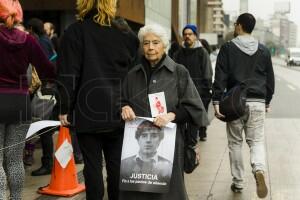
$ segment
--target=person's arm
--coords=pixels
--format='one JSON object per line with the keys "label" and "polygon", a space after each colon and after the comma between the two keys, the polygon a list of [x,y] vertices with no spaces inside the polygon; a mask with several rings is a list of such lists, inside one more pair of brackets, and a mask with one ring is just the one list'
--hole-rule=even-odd
{"label": "person's arm", "polygon": [[185,67],[181,65],[179,65],[177,71],[178,69],[178,77],[180,77],[178,86],[179,100],[180,105],[183,107],[188,114],[190,118],[186,118],[187,122],[193,123],[194,125],[199,127],[206,126],[209,124],[206,111],[198,92],[189,74],[189,73]]}
{"label": "person's arm", "polygon": [[[201,82],[202,86],[200,86],[204,89],[203,92],[205,94],[203,94],[206,98],[211,96],[212,95],[208,94],[212,88],[212,79],[213,73],[211,61],[209,55],[207,51],[203,48],[202,63],[201,62],[203,77]],[[202,94],[199,95],[202,96]]]}
{"label": "person's arm", "polygon": [[221,48],[217,58],[216,66],[215,71],[215,77],[213,85],[213,95],[212,100],[213,98],[213,104],[215,105],[219,104],[219,102],[221,99],[227,85],[228,74],[227,70],[228,62],[228,58],[227,51],[225,46],[224,44]]}
{"label": "person's arm", "polygon": [[130,121],[136,118],[136,116],[130,104],[129,96],[128,91],[129,93],[128,82],[128,77],[127,75],[123,81],[122,86],[122,93],[120,101],[120,105],[118,105],[121,109],[120,113],[123,120],[126,121]]}
{"label": "person's arm", "polygon": [[267,76],[266,85],[267,89],[266,100],[266,111],[269,111],[270,107],[270,103],[272,99],[275,89],[275,83],[273,67],[270,54],[268,51],[267,64],[266,62],[267,68]]}
{"label": "person's arm", "polygon": [[157,115],[159,116],[155,117],[153,121],[154,125],[158,126],[159,127],[164,127],[170,122],[174,121],[176,116],[174,112],[168,112],[167,114]]}
{"label": "person's arm", "polygon": [[215,116],[218,118],[224,118],[225,116],[221,113],[220,112],[219,107],[219,103],[221,99],[227,85],[228,73],[227,66],[228,68],[228,57],[227,52],[228,52],[226,44],[222,46],[219,52],[216,63],[215,74],[215,79],[213,85],[213,94],[212,99],[214,107],[215,112]]}
{"label": "person's arm", "polygon": [[179,105],[174,111],[170,111],[173,112],[175,115],[175,119],[171,122],[178,123],[184,123],[188,122],[192,120],[191,117],[185,108],[180,103]]}
{"label": "person's arm", "polygon": [[57,99],[59,108],[59,112],[62,116],[64,122],[68,121],[66,114],[70,113],[74,106],[75,99],[78,87],[78,84],[81,73],[81,69],[83,60],[83,52],[82,54],[83,47],[80,27],[77,23],[67,29],[61,41],[61,47],[58,54],[57,67],[58,65],[58,73],[57,82],[58,92]]}

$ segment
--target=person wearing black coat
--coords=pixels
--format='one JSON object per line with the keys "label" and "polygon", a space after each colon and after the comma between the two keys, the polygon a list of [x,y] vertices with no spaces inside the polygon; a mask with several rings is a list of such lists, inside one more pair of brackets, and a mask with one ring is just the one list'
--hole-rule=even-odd
{"label": "person wearing black coat", "polygon": [[[197,27],[191,24],[187,24],[184,28],[182,32],[184,41],[182,47],[174,55],[174,60],[178,63],[182,64],[187,68],[198,91],[207,112],[208,111],[208,107],[211,100],[212,74],[213,75],[211,63],[209,55],[198,39]],[[197,137],[197,132],[199,132],[200,141],[206,141],[207,135],[206,131],[206,127],[202,127],[198,129],[193,126],[189,124],[188,127],[188,131],[192,131],[190,132]]]}
{"label": "person wearing black coat", "polygon": [[129,30],[121,29],[119,25],[114,20],[116,9],[116,0],[110,0],[84,1],[82,0],[77,0],[78,16],[78,21],[68,27],[61,41],[61,48],[58,55],[58,101],[60,114],[59,117],[61,124],[66,126],[72,124],[75,128],[77,133],[79,145],[83,156],[84,164],[83,172],[86,186],[86,200],[102,200],[104,193],[104,187],[102,169],[102,151],[105,159],[107,174],[107,186],[108,196],[110,200],[118,200],[119,177],[121,154],[123,135],[123,126],[119,112],[121,108],[116,106],[121,97],[121,84],[129,69],[134,60],[139,44],[138,40],[134,34]]}
{"label": "person wearing black coat", "polygon": [[166,114],[162,114],[155,117],[153,122],[155,126],[163,127],[169,122],[177,123],[176,139],[172,173],[168,192],[164,193],[156,193],[132,191],[121,191],[118,200],[188,200],[184,180],[183,162],[184,158],[184,131],[185,123],[192,123],[197,127],[206,126],[208,123],[207,114],[200,97],[187,69],[183,66],[173,61],[166,53],[166,48],[168,44],[168,37],[166,31],[159,25],[154,24],[152,25],[147,25],[140,29],[138,36],[143,50],[142,62],[130,70],[123,83],[122,108],[121,113],[123,120],[128,121],[135,119],[137,116],[152,117],[148,95],[160,92],[164,92],[167,110]]}

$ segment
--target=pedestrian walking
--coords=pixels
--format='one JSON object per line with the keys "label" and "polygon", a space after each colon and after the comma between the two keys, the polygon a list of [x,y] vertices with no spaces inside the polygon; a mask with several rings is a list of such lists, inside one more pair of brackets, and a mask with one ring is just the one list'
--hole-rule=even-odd
{"label": "pedestrian walking", "polygon": [[29,64],[33,64],[38,72],[41,79],[50,78],[55,78],[55,68],[48,60],[39,44],[34,37],[16,28],[15,25],[21,23],[23,18],[23,14],[21,6],[18,0],[0,0],[0,53],[1,57],[0,62],[0,97],[1,101],[0,108],[0,199],[7,199],[6,191],[8,185],[9,193],[9,199],[19,200],[22,199],[22,190],[25,178],[25,172],[23,162],[23,152],[25,139],[27,131],[31,122],[31,118],[30,99],[28,91],[28,82],[26,74]]}
{"label": "pedestrian walking", "polygon": [[137,116],[152,117],[150,107],[156,105],[151,105],[148,99],[148,95],[160,92],[164,92],[166,105],[166,112],[154,118],[154,125],[162,128],[169,122],[177,123],[175,151],[173,163],[173,168],[170,183],[169,191],[166,193],[152,193],[133,191],[120,191],[120,200],[182,200],[188,199],[184,182],[184,173],[183,169],[184,153],[184,124],[188,122],[200,127],[208,124],[207,114],[193,82],[186,68],[181,65],[176,63],[165,53],[168,45],[168,37],[166,32],[160,25],[147,25],[140,29],[138,35],[140,42],[143,55],[141,60],[141,64],[136,65],[128,74],[123,85],[122,111],[121,113],[123,120],[132,120]]}
{"label": "pedestrian walking", "polygon": [[238,193],[243,191],[244,173],[244,167],[242,155],[243,131],[245,134],[245,138],[250,150],[250,160],[257,187],[257,193],[258,197],[263,198],[267,196],[268,190],[265,181],[265,173],[266,169],[265,164],[265,137],[264,133],[265,113],[269,111],[270,107],[270,103],[274,92],[274,73],[270,54],[266,47],[259,43],[251,34],[255,26],[256,21],[253,15],[249,13],[245,13],[240,15],[237,19],[234,32],[235,38],[224,44],[221,48],[217,58],[215,74],[215,80],[213,86],[213,101],[216,117],[221,119],[225,117],[224,113],[220,113],[220,109],[219,104],[222,98],[223,93],[240,84],[245,84],[247,89],[246,98],[246,104],[247,108],[245,114],[238,119],[227,123],[226,126],[229,151],[231,173],[233,177],[232,181],[231,190]]}
{"label": "pedestrian walking", "polygon": [[121,84],[134,60],[139,45],[137,38],[131,30],[126,28],[125,23],[119,23],[114,20],[116,12],[116,0],[77,0],[78,21],[69,26],[62,37],[60,49],[58,56],[58,88],[59,94],[57,97],[61,124],[65,126],[72,124],[75,128],[80,148],[83,156],[84,164],[83,172],[86,186],[86,200],[102,200],[104,193],[104,187],[102,169],[102,151],[105,159],[107,175],[107,184],[108,198],[111,200],[117,200],[119,191],[119,181],[122,141],[123,141],[123,126],[119,112],[121,108],[116,106],[120,100],[121,94]]}
{"label": "pedestrian walking", "polygon": [[[205,107],[206,111],[208,110],[208,107],[211,100],[212,75],[213,74],[212,69],[210,58],[208,53],[199,40],[198,37],[197,26],[189,24],[183,28],[182,33],[184,41],[183,40],[182,48],[180,48],[178,52],[176,52],[174,56],[174,60],[178,63],[184,65],[188,70],[190,74]],[[193,132],[192,133],[196,138],[199,131],[200,141],[206,141],[207,137],[206,127],[197,128],[189,123],[187,131]]]}

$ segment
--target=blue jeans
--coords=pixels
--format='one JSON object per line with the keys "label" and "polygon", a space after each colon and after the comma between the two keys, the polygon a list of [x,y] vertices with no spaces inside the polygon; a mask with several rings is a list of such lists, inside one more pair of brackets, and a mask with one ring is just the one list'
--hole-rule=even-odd
{"label": "blue jeans", "polygon": [[265,138],[264,134],[265,112],[265,103],[257,102],[247,102],[248,110],[245,115],[238,119],[234,121],[227,123],[227,133],[229,152],[230,161],[231,173],[233,177],[233,183],[238,187],[243,187],[243,183],[244,167],[242,154],[243,134],[244,130],[246,141],[250,149],[250,160],[252,168],[253,173],[258,170],[265,171]]}

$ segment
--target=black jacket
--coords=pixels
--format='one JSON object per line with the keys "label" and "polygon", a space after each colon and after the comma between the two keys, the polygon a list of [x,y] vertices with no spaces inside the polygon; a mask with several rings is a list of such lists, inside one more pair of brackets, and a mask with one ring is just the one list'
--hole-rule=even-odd
{"label": "black jacket", "polygon": [[[274,91],[275,84],[274,79],[274,75],[272,63],[270,54],[267,48],[261,44],[259,44],[257,52],[251,56],[243,52],[232,42],[226,42],[221,48],[217,58],[215,73],[215,80],[213,86],[213,101],[216,103],[220,101],[225,90],[228,90],[237,85],[241,83],[245,83],[247,87],[247,98],[260,99],[265,100],[266,104],[269,104],[272,98]],[[255,61],[256,59],[256,65],[254,66]],[[255,67],[255,70],[252,68]]]}
{"label": "black jacket", "polygon": [[171,179],[169,190],[167,193],[122,192],[119,196],[120,200],[179,200],[186,200],[188,199],[185,188],[183,176],[184,142],[183,137],[184,133],[184,122],[193,123],[199,127],[208,125],[207,114],[192,80],[189,75],[188,70],[183,66],[174,62],[169,56],[166,56],[153,72],[149,82],[147,78],[146,66],[142,64],[135,66],[128,74],[124,82],[123,97],[122,105],[130,105],[137,116],[142,116],[151,117],[150,104],[149,106],[148,94],[160,92],[164,92],[167,106],[167,112],[172,112],[182,106],[188,113],[189,117],[177,119],[177,117],[182,115],[176,115],[177,131],[176,136],[175,149]]}
{"label": "black jacket", "polygon": [[198,47],[196,48],[181,48],[175,53],[174,57],[174,61],[185,66],[188,70],[193,81],[202,99],[203,98],[211,98],[210,91],[212,87],[212,74],[213,76],[211,63],[209,55],[206,50],[202,47]]}
{"label": "black jacket", "polygon": [[[200,127],[208,125],[207,114],[197,91],[193,83],[187,70],[181,65],[176,63],[168,56],[166,56],[157,68],[152,74],[150,79],[148,81],[146,69],[147,66],[140,64],[134,67],[128,74],[124,81],[123,88],[123,93],[122,106],[129,105],[132,107],[137,116],[151,117],[151,112],[148,98],[148,94],[160,92],[164,92],[166,100],[167,112],[173,112],[180,111],[181,107],[188,113],[189,117],[184,119],[177,119],[176,123],[190,122]],[[179,114],[182,118],[185,115]],[[185,121],[190,119],[192,121]]]}
{"label": "black jacket", "polygon": [[61,114],[73,114],[74,109],[74,124],[78,132],[100,132],[117,128],[122,125],[120,117],[117,113],[121,109],[116,107],[117,102],[121,99],[121,84],[134,60],[139,44],[137,37],[132,32],[121,30],[115,26],[102,26],[94,22],[91,17],[81,22],[77,22],[71,25],[66,31],[61,42],[61,47],[58,57],[58,88],[59,92],[58,99]]}

